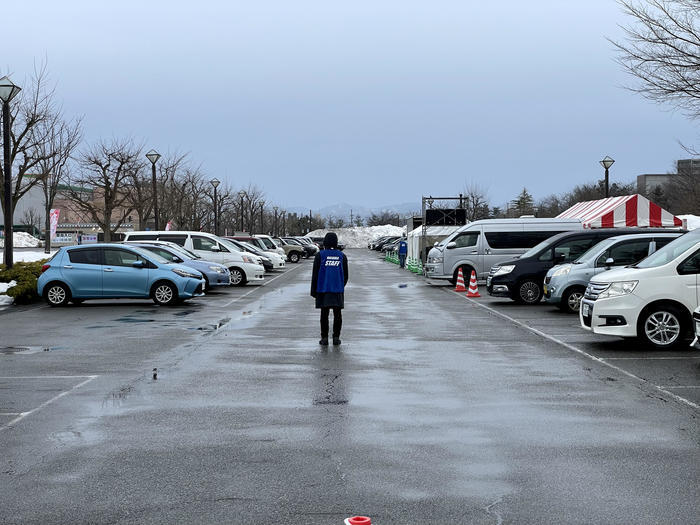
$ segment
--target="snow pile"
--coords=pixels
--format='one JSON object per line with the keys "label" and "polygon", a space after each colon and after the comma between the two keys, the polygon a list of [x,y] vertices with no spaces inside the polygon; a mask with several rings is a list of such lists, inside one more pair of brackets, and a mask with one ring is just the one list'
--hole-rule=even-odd
{"label": "snow pile", "polygon": [[[13,251],[13,262],[33,262],[42,260],[50,258],[54,254],[56,250],[52,250],[51,254],[47,254],[42,250]],[[3,261],[4,255],[0,250],[0,265]]]}
{"label": "snow pile", "polygon": [[700,216],[693,215],[687,214],[689,215],[676,215],[679,219],[687,221],[687,229],[692,230],[700,228]]}
{"label": "snow pile", "polygon": [[14,298],[5,295],[8,289],[16,285],[16,281],[11,281],[8,283],[0,283],[0,306],[8,305],[13,303]]}
{"label": "snow pile", "polygon": [[338,235],[339,242],[344,243],[347,248],[366,248],[370,241],[382,236],[399,236],[406,233],[405,227],[401,227],[390,225],[383,225],[381,226],[364,226],[347,228],[327,229],[322,229],[314,230],[306,236],[311,237],[322,237],[331,230]]}
{"label": "snow pile", "polygon": [[[26,248],[39,247],[40,243],[39,239],[27,233],[23,232],[13,232],[13,246],[19,248]],[[0,247],[4,247],[4,238],[0,238]]]}

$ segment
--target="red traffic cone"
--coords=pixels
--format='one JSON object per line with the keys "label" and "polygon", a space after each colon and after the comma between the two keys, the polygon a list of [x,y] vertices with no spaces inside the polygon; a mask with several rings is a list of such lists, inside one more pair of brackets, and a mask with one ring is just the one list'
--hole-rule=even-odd
{"label": "red traffic cone", "polygon": [[465,285],[462,267],[460,267],[458,273],[456,285],[455,292],[463,292],[467,291]]}
{"label": "red traffic cone", "polygon": [[354,516],[356,517],[351,517],[344,520],[345,525],[371,525],[371,520],[369,517],[363,516]]}
{"label": "red traffic cone", "polygon": [[481,297],[479,293],[478,288],[475,271],[473,270],[471,274],[469,288],[467,295],[467,297],[472,297],[476,298]]}

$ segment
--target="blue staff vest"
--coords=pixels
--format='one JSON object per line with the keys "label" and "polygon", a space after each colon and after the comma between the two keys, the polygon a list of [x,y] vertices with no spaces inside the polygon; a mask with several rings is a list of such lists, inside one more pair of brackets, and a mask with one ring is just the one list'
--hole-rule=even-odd
{"label": "blue staff vest", "polygon": [[402,240],[402,241],[399,242],[398,248],[398,252],[400,255],[407,254],[407,242]]}
{"label": "blue staff vest", "polygon": [[344,282],[343,259],[343,255],[341,251],[334,249],[322,250],[320,253],[320,266],[318,276],[317,288],[316,291],[320,293],[340,293],[344,292]]}

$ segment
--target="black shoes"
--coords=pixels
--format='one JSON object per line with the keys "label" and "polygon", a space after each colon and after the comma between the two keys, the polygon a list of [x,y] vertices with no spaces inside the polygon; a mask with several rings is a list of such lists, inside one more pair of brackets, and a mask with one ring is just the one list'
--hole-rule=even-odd
{"label": "black shoes", "polygon": [[333,340],[333,345],[336,346],[340,345],[341,344],[341,340],[338,338],[334,337]]}
{"label": "black shoes", "polygon": [[319,341],[319,345],[324,346],[328,346],[329,343],[327,338],[323,338]]}

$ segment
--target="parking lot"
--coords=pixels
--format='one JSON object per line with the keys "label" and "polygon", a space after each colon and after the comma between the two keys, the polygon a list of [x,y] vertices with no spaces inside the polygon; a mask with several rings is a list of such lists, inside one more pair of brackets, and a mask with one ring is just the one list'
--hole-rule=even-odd
{"label": "parking lot", "polygon": [[144,300],[95,301],[65,308],[21,307],[0,314],[4,334],[0,398],[3,496],[1,523],[340,523],[350,515],[369,515],[375,523],[687,523],[695,516],[699,470],[697,409],[687,387],[698,384],[698,363],[693,350],[668,354],[641,352],[628,342],[601,339],[578,328],[576,319],[545,306],[525,307],[487,297],[470,301],[445,286],[434,286],[364,250],[347,250],[350,270],[341,346],[324,348],[318,346],[318,314],[309,295],[310,260],[291,266],[259,286],[228,288],[168,309]]}

